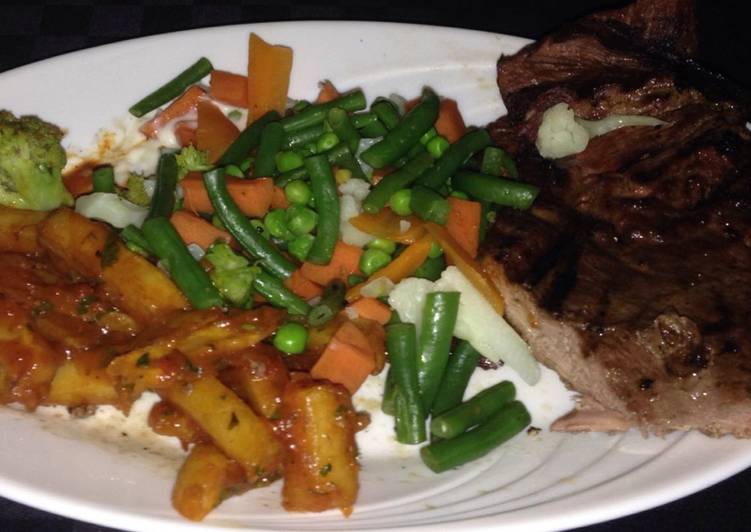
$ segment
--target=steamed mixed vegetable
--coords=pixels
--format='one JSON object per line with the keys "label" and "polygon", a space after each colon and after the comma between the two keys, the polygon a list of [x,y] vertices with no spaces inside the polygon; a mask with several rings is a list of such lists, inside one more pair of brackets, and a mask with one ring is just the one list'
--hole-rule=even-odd
{"label": "steamed mixed vegetable", "polygon": [[[32,118],[0,114],[0,202],[13,207],[44,210],[71,204],[69,190],[75,198],[75,211],[60,209],[45,219],[39,233],[52,253],[70,262],[91,261],[91,274],[102,279],[112,294],[128,293],[127,281],[111,272],[131,268],[130,277],[167,274],[177,288],[154,303],[147,293],[138,302],[123,296],[118,304],[142,318],[157,307],[193,308],[150,342],[118,353],[104,371],[117,397],[133,400],[144,390],[156,391],[163,400],[152,410],[151,423],[157,432],[178,436],[190,451],[173,491],[174,506],[187,518],[200,520],[227,495],[284,477],[283,506],[294,511],[351,510],[358,492],[355,433],[367,421],[352,408],[351,397],[369,376],[388,370],[381,409],[394,417],[395,439],[404,444],[422,444],[422,460],[437,473],[482,456],[526,427],[531,419],[510,382],[500,383],[463,402],[468,381],[482,357],[508,364],[532,385],[540,373],[525,344],[503,319],[504,300],[475,258],[488,224],[505,208],[528,209],[538,190],[520,180],[512,158],[493,145],[486,130],[466,127],[456,104],[427,88],[412,102],[393,95],[367,102],[362,90],[341,93],[329,82],[323,82],[316,102],[288,100],[292,50],[250,35],[248,76],[215,70],[205,57],[129,108],[138,121],[143,150],[150,145],[159,159],[152,173],[123,171],[122,160],[99,161],[79,168],[60,179],[64,156],[59,150],[60,131]],[[66,225],[79,228],[63,239],[60,235]],[[251,352],[243,362],[231,353]]]}

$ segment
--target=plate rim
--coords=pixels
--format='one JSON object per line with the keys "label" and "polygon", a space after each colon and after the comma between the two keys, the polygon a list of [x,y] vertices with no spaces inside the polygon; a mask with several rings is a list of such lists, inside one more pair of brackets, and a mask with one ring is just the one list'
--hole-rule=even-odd
{"label": "plate rim", "polygon": [[[709,471],[690,473],[678,486],[662,485],[647,489],[648,496],[631,496],[569,512],[559,513],[549,517],[539,515],[534,519],[523,522],[506,523],[498,522],[498,514],[456,521],[441,522],[441,527],[449,530],[484,529],[545,530],[583,526],[611,520],[654,508],[700,491],[751,467],[751,446],[748,451],[735,453],[715,463]],[[163,39],[191,34],[220,32],[225,30],[266,29],[271,32],[276,28],[294,26],[343,25],[358,25],[362,27],[389,27],[406,31],[412,28],[461,35],[472,35],[504,39],[522,46],[534,41],[524,37],[487,31],[440,25],[364,20],[321,20],[296,20],[272,22],[253,22],[221,25],[175,31],[125,39],[55,55],[0,72],[0,86],[10,78],[53,64],[78,60],[93,53],[114,53],[142,43],[147,44]],[[78,500],[61,493],[51,493],[39,487],[6,478],[0,472],[0,496],[28,506],[68,518],[130,530],[145,530],[158,524],[161,530],[198,530],[211,531],[244,530],[268,530],[261,528],[236,528],[204,523],[195,523],[122,511]],[[679,446],[711,445],[713,441],[692,430],[680,439]],[[595,487],[533,506],[540,513],[557,502],[575,500]],[[605,483],[621,482],[638,474],[640,467],[625,474],[618,479],[608,479]],[[421,530],[433,524],[405,527]],[[523,512],[527,509],[511,510],[507,515]]]}

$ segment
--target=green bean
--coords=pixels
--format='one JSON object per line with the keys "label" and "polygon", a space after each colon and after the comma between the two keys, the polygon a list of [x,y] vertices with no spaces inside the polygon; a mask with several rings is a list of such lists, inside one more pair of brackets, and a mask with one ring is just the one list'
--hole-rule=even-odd
{"label": "green bean", "polygon": [[492,204],[488,201],[484,200],[480,200],[481,208],[481,215],[479,231],[479,241],[483,242],[487,234],[487,232],[491,224],[490,218],[495,216],[495,211],[491,210],[493,209]]}
{"label": "green bean", "polygon": [[446,263],[444,258],[442,255],[434,258],[427,258],[420,267],[418,267],[412,275],[414,277],[426,279],[431,281],[435,281],[439,278],[446,267]]}
{"label": "green bean", "polygon": [[277,121],[281,118],[278,112],[272,110],[264,114],[246,128],[240,134],[226,150],[222,156],[217,162],[217,166],[226,166],[232,164],[241,166],[251,152],[258,147],[263,129],[269,123]]}
{"label": "green bean", "polygon": [[253,282],[254,289],[272,305],[278,307],[286,309],[290,314],[306,316],[310,310],[310,305],[288,289],[280,279],[262,270],[255,278]]}
{"label": "green bean", "polygon": [[330,164],[344,168],[352,172],[352,177],[360,179],[367,180],[367,177],[353,153],[345,143],[342,143],[330,150],[325,154]]}
{"label": "green bean", "polygon": [[422,220],[434,222],[441,225],[445,225],[450,211],[450,206],[447,200],[437,192],[431,188],[420,186],[416,186],[412,188],[410,204],[411,210]]}
{"label": "green bean", "polygon": [[452,339],[458,313],[460,297],[460,292],[433,292],[427,294],[421,320],[421,329],[418,348],[417,374],[419,387],[425,411],[428,412],[438,392],[441,381],[448,362]]}
{"label": "green bean", "polygon": [[358,129],[365,127],[379,120],[376,114],[370,111],[368,112],[355,113],[351,115],[351,120],[354,126]]}
{"label": "green bean", "polygon": [[157,168],[156,183],[147,218],[162,217],[168,218],[172,215],[175,204],[175,190],[177,185],[178,175],[178,164],[174,153],[164,153],[160,156]]}
{"label": "green bean", "polygon": [[482,423],[494,414],[506,403],[514,399],[516,391],[512,381],[502,381],[480,392],[465,402],[433,418],[430,425],[431,433],[440,438],[449,439],[458,436],[467,430]]}
{"label": "green bean", "polygon": [[164,104],[180,95],[191,85],[198,82],[213,70],[213,66],[207,58],[201,57],[198,61],[183,71],[170,81],[160,87],[145,97],[129,108],[129,112],[136,117],[140,117]]}
{"label": "green bean", "polygon": [[363,208],[367,213],[375,214],[381,210],[396,192],[407,187],[411,184],[432,164],[433,160],[427,152],[422,151],[418,156],[412,159],[400,169],[385,176],[373,188],[363,202]]}
{"label": "green bean", "polygon": [[218,168],[205,173],[203,178],[206,189],[214,210],[230,233],[251,256],[259,261],[270,272],[280,278],[285,279],[289,277],[296,268],[271,242],[258,233],[246,216],[239,209],[228,193],[223,168]]}
{"label": "green bean", "polygon": [[364,138],[377,138],[384,137],[388,131],[380,120],[376,119],[374,122],[370,123],[359,129],[360,135]]}
{"label": "green bean", "polygon": [[284,132],[280,122],[271,122],[264,127],[261,134],[260,143],[256,155],[253,173],[253,177],[271,177],[277,174],[276,161],[276,155],[281,149]]}
{"label": "green bean", "polygon": [[444,185],[451,176],[475,153],[481,150],[490,144],[491,140],[487,130],[483,129],[478,129],[467,133],[456,142],[448,147],[441,157],[436,161],[435,165],[424,172],[417,182],[418,184],[432,188],[437,189]]}
{"label": "green bean", "polygon": [[309,143],[314,142],[326,132],[326,129],[323,123],[315,124],[315,125],[286,134],[283,141],[282,146],[283,149],[297,149]]}
{"label": "green bean", "polygon": [[392,163],[408,152],[412,146],[419,142],[421,136],[432,127],[438,115],[439,101],[434,92],[429,89],[424,89],[421,102],[417,105],[399,122],[395,128],[388,132],[384,138],[364,151],[361,156],[362,160],[374,168],[381,168]]}
{"label": "green bean", "polygon": [[346,288],[344,284],[341,280],[335,279],[328,284],[324,290],[323,294],[319,303],[312,308],[308,315],[308,323],[312,326],[319,327],[330,321],[344,306]]}
{"label": "green bean", "polygon": [[539,191],[538,187],[518,181],[495,177],[472,171],[461,170],[452,179],[453,188],[460,190],[475,198],[489,201],[496,204],[522,210],[527,209],[532,205]]}
{"label": "green bean", "polygon": [[439,473],[462,465],[485,455],[520,432],[531,422],[531,418],[525,406],[520,401],[512,401],[502,406],[496,413],[481,425],[474,429],[454,438],[441,440],[424,447],[419,451],[424,463],[434,472]]}
{"label": "green bean", "polygon": [[112,166],[106,165],[98,167],[94,170],[92,175],[93,191],[98,192],[115,193],[114,172]]}
{"label": "green bean", "polygon": [[396,384],[394,374],[391,368],[389,367],[384,385],[384,390],[381,405],[381,410],[388,415],[395,416],[395,410]]}
{"label": "green bean", "polygon": [[483,153],[480,171],[484,174],[496,176],[507,176],[515,179],[518,178],[518,172],[516,164],[512,158],[503,150],[494,146],[488,146]]}
{"label": "green bean", "polygon": [[326,120],[329,125],[340,141],[346,144],[352,152],[356,151],[360,140],[360,136],[357,130],[350,120],[347,112],[340,108],[334,107],[328,111]]}
{"label": "green bean", "polygon": [[394,103],[387,99],[379,98],[371,105],[372,112],[377,116],[381,123],[385,126],[387,130],[392,130],[397,126],[400,120],[400,115]]}
{"label": "green bean", "polygon": [[312,193],[319,215],[318,226],[314,243],[308,255],[307,260],[315,264],[328,264],[332,258],[335,245],[339,237],[340,211],[339,197],[329,161],[325,155],[316,155],[306,159],[305,164],[309,174]]}
{"label": "green bean", "polygon": [[284,187],[290,183],[296,180],[303,180],[307,175],[307,171],[304,166],[282,173],[274,179],[275,184],[280,187]]}
{"label": "green bean", "polygon": [[420,395],[417,377],[417,364],[415,328],[412,324],[403,323],[387,326],[387,344],[391,366],[397,388],[395,402],[395,415],[396,437],[399,442],[407,444],[416,444],[426,440],[425,413]]}
{"label": "green bean", "polygon": [[155,255],[164,262],[174,282],[186,296],[191,305],[197,309],[204,309],[216,306],[222,306],[223,302],[222,297],[212,283],[209,276],[192,256],[178,233],[166,217],[155,217],[146,220],[142,226],[142,230],[150,248],[154,250]]}
{"label": "green bean", "polygon": [[143,233],[139,228],[132,224],[131,224],[122,229],[121,234],[120,232],[121,237],[126,243],[133,244],[150,254],[154,254],[154,252]]}
{"label": "green bean", "polygon": [[481,357],[480,353],[472,347],[470,343],[461,339],[456,345],[450,357],[439,388],[440,392],[436,396],[431,409],[432,415],[436,416],[458,405],[462,402],[467,385]]}
{"label": "green bean", "polygon": [[285,132],[289,133],[295,131],[323,122],[329,109],[338,107],[348,112],[357,111],[366,108],[366,100],[362,90],[355,90],[329,102],[321,104],[311,105],[300,112],[284,118],[281,122]]}

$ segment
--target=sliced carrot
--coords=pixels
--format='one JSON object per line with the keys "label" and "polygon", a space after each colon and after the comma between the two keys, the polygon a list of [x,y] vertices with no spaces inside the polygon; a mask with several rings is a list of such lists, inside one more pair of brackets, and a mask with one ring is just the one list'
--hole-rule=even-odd
{"label": "sliced carrot", "polygon": [[[403,217],[397,215],[387,207],[375,214],[363,213],[350,219],[349,222],[356,228],[362,231],[379,238],[390,240],[404,244],[412,244],[424,235],[425,231],[422,227],[423,222],[415,216]],[[407,222],[410,226],[406,231],[402,231],[403,226],[403,222]]]}
{"label": "sliced carrot", "polygon": [[247,100],[249,107],[248,122],[251,123],[269,111],[274,110],[283,115],[286,106],[293,56],[293,52],[291,48],[279,45],[270,45],[253,32],[249,39]]}
{"label": "sliced carrot", "polygon": [[505,301],[495,285],[480,266],[443,227],[428,221],[424,226],[428,232],[441,246],[449,263],[457,266],[472,284],[488,301],[494,308],[499,315],[503,316],[505,309]]}
{"label": "sliced carrot", "polygon": [[477,257],[479,242],[479,234],[482,211],[482,207],[479,202],[471,201],[453,197],[449,197],[448,200],[450,206],[450,210],[446,226],[446,230],[469,255],[473,258]]}
{"label": "sliced carrot", "polygon": [[174,132],[179,144],[183,147],[190,145],[195,145],[196,141],[196,131],[195,122],[191,121],[180,121],[175,124]]}
{"label": "sliced carrot", "polygon": [[239,130],[235,124],[215,105],[206,99],[200,99],[197,105],[197,113],[198,117],[196,133],[196,147],[202,150],[206,150],[210,161],[215,162],[223,155],[226,150],[239,135]]}
{"label": "sliced carrot", "polygon": [[[246,179],[231,177],[227,177],[226,181],[229,194],[243,213],[250,217],[261,218],[268,212],[273,194],[273,181],[268,178]],[[212,213],[213,209],[207,193],[200,173],[190,173],[180,181],[179,185],[182,189],[184,196],[184,209],[194,212]]]}
{"label": "sliced carrot", "polygon": [[304,262],[301,268],[302,274],[310,280],[322,286],[326,285],[334,279],[339,279],[346,282],[348,276],[354,274],[359,273],[359,263],[362,252],[361,248],[338,241],[335,246],[333,255],[331,261],[326,265],[318,265],[307,262]]}
{"label": "sliced carrot", "polygon": [[271,203],[271,207],[275,209],[280,208],[284,209],[288,208],[290,204],[286,197],[284,189],[275,185],[273,191]]}
{"label": "sliced carrot", "polygon": [[318,379],[324,379],[344,385],[351,393],[355,393],[366,379],[376,367],[374,354],[368,340],[360,329],[349,321],[341,325],[328,345],[310,372],[312,377]]}
{"label": "sliced carrot", "polygon": [[93,192],[93,182],[92,177],[94,166],[91,164],[84,164],[63,177],[63,182],[69,193],[75,198],[79,196]]}
{"label": "sliced carrot", "polygon": [[457,101],[450,99],[444,99],[440,101],[439,114],[435,124],[435,128],[438,134],[446,138],[450,143],[454,143],[466,133],[466,127],[463,118],[458,108]]}
{"label": "sliced carrot", "polygon": [[248,77],[220,70],[213,70],[211,74],[209,88],[209,95],[214,99],[237,107],[248,108]]}
{"label": "sliced carrot", "polygon": [[429,235],[425,235],[417,241],[406,248],[402,253],[386,266],[373,274],[364,282],[350,288],[346,294],[346,301],[351,302],[359,298],[362,288],[369,283],[380,278],[386,278],[395,283],[413,274],[416,269],[426,261],[434,238]]}
{"label": "sliced carrot", "polygon": [[373,185],[377,185],[386,175],[394,171],[394,167],[391,166],[387,166],[380,169],[374,169],[372,174],[371,179]]}
{"label": "sliced carrot", "polygon": [[197,107],[199,99],[205,95],[205,91],[200,87],[193,85],[158,114],[149,121],[142,125],[141,132],[148,137],[155,137],[159,130],[168,123],[180,117],[195,111]]}
{"label": "sliced carrot", "polygon": [[230,234],[216,227],[202,218],[184,210],[178,210],[172,214],[170,221],[182,239],[187,244],[194,243],[206,249],[219,239],[229,243],[233,241]]}
{"label": "sliced carrot", "polygon": [[349,305],[349,308],[355,311],[358,317],[374,321],[384,325],[390,321],[392,312],[388,306],[375,298],[364,297]]}
{"label": "sliced carrot", "polygon": [[329,80],[325,80],[319,84],[320,88],[319,94],[317,98],[315,103],[326,103],[331,101],[339,97],[340,93],[335,87]]}
{"label": "sliced carrot", "polygon": [[412,99],[405,102],[404,109],[405,107],[405,113],[408,112],[417,105],[420,101],[420,97],[419,97]]}
{"label": "sliced carrot", "polygon": [[299,269],[293,272],[291,276],[283,282],[286,287],[297,295],[307,300],[322,295],[323,291],[322,287],[311,281],[303,275]]}

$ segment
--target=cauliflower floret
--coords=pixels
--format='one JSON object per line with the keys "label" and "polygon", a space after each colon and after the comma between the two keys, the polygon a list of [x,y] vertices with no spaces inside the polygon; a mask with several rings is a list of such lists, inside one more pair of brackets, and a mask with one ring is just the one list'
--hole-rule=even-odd
{"label": "cauliflower floret", "polygon": [[576,121],[574,112],[566,103],[559,103],[546,110],[537,133],[536,146],[541,156],[550,159],[556,159],[582,152],[586,148],[590,138],[588,131]]}
{"label": "cauliflower floret", "polygon": [[541,156],[548,159],[556,159],[579,153],[585,150],[591,138],[605,134],[622,127],[633,126],[660,126],[668,123],[656,118],[647,116],[629,115],[612,115],[599,120],[586,120],[576,117],[573,110],[565,103],[558,103],[545,111],[537,134],[536,145]]}
{"label": "cauliflower floret", "polygon": [[22,116],[18,119],[8,110],[0,110],[0,204],[16,208],[46,211],[64,205],[72,205],[73,201],[72,197],[63,184],[61,173],[66,163],[66,154],[60,143],[64,132],[55,125],[46,122],[35,116]]}

